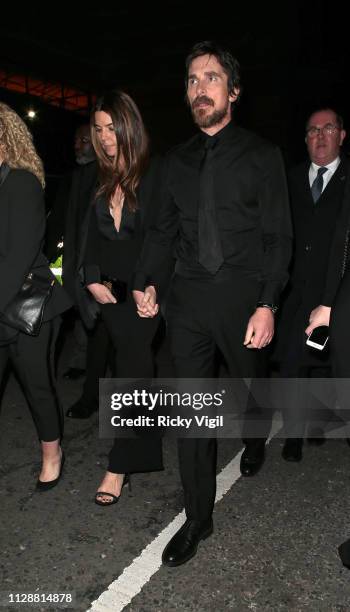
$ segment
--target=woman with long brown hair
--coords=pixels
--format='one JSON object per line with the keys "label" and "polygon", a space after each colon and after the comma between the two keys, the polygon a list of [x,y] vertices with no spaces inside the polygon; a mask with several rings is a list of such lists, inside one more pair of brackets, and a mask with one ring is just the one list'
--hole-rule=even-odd
{"label": "woman with long brown hair", "polygon": [[[0,325],[0,383],[9,361],[14,366],[30,407],[41,445],[42,465],[37,484],[38,491],[47,491],[57,484],[62,473],[64,458],[60,443],[63,427],[62,411],[57,398],[53,365],[54,349],[60,323],[60,314],[71,306],[69,299],[55,279],[41,250],[45,228],[45,211],[43,189],[45,183],[43,165],[35,149],[30,132],[20,117],[5,104],[0,103]],[[29,273],[49,284],[53,284],[53,290],[45,309],[42,323],[38,336],[28,335],[9,324],[9,318],[3,317],[4,312],[11,314],[11,307]]]}
{"label": "woman with long brown hair", "polygon": [[[113,374],[121,378],[153,378],[152,342],[159,324],[159,315],[152,319],[141,319],[137,314],[132,295],[132,279],[136,263],[141,250],[145,232],[155,214],[156,188],[154,169],[146,172],[148,161],[148,140],[139,110],[128,94],[118,91],[112,91],[99,99],[91,115],[91,132],[99,169],[99,181],[90,214],[84,261],[85,285],[94,299],[100,306],[100,311],[115,350],[115,370]],[[116,439],[110,453],[108,469],[96,493],[95,502],[99,505],[108,506],[118,502],[123,484],[127,481],[129,473],[162,469],[161,446],[159,442],[141,437],[137,439]],[[118,286],[113,285],[113,279],[118,279]]]}

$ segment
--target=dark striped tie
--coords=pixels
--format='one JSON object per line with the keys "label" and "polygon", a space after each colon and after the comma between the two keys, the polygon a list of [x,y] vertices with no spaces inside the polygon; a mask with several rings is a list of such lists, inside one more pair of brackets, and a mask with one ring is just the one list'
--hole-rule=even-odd
{"label": "dark striped tie", "polygon": [[323,174],[327,171],[327,167],[320,167],[317,172],[317,175],[311,187],[311,191],[314,203],[315,205],[322,193],[323,187]]}

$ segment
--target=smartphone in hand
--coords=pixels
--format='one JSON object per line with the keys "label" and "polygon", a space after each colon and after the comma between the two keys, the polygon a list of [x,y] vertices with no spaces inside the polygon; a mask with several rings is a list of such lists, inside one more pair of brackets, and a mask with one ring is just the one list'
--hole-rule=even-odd
{"label": "smartphone in hand", "polygon": [[329,327],[324,325],[315,328],[308,336],[306,341],[306,345],[316,349],[320,351],[324,350],[328,342],[329,338]]}

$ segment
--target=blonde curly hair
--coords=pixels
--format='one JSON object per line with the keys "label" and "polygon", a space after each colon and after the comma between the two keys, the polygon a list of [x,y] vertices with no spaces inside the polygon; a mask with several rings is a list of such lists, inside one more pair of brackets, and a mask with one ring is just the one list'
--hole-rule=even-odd
{"label": "blonde curly hair", "polygon": [[0,102],[0,157],[12,168],[18,168],[27,170],[36,176],[44,189],[45,184],[44,170],[42,161],[38,155],[34,146],[32,136],[27,126],[17,113],[4,103]]}

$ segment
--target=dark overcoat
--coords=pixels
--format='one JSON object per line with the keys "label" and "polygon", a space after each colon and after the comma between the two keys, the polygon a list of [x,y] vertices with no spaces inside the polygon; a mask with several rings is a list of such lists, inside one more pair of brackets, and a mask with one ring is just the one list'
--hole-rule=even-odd
{"label": "dark overcoat", "polygon": [[290,200],[294,230],[294,254],[292,262],[290,280],[284,295],[276,332],[274,359],[282,364],[289,353],[303,367],[313,367],[329,365],[329,352],[319,352],[306,346],[305,328],[308,324],[311,311],[319,305],[328,303],[326,296],[327,274],[330,252],[338,215],[343,202],[345,184],[349,166],[348,159],[342,158],[340,164],[315,205],[313,201],[309,183],[309,162],[303,163],[291,171],[288,178]]}

